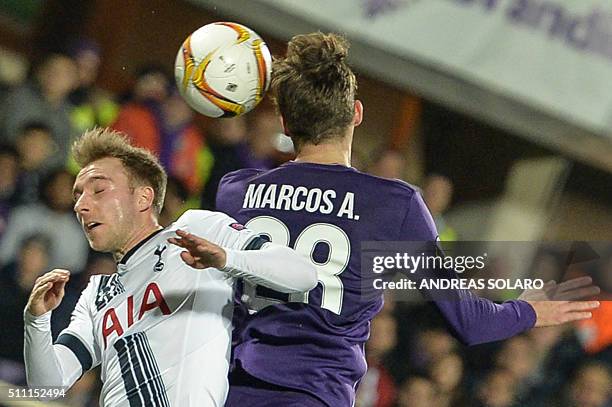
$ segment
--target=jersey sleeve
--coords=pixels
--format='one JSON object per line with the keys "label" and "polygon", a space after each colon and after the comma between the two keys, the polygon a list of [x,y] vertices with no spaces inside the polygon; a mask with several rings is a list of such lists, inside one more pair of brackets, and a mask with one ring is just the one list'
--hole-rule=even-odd
{"label": "jersey sleeve", "polygon": [[95,292],[100,279],[92,276],[87,287],[83,290],[72,314],[70,324],[60,334],[55,343],[57,345],[62,345],[70,350],[80,362],[83,373],[100,364],[101,360],[101,349],[95,338],[91,305],[95,303]]}
{"label": "jersey sleeve", "polygon": [[400,229],[400,240],[415,241],[430,242],[437,241],[438,235],[434,221],[421,195],[416,191],[414,191],[410,199],[408,209]]}
{"label": "jersey sleeve", "polygon": [[189,210],[180,218],[179,227],[184,227],[187,231],[212,242],[226,249],[243,250],[258,250],[269,240],[248,229],[229,216],[221,212],[216,212],[201,210]]}
{"label": "jersey sleeve", "polygon": [[45,386],[69,388],[88,370],[99,363],[100,355],[93,336],[92,321],[88,311],[88,305],[91,299],[91,279],[89,285],[83,292],[78,302],[69,325],[60,335],[55,344],[52,343],[51,326],[51,312],[38,316],[31,315],[28,311],[24,311],[24,359],[28,386],[33,388]]}
{"label": "jersey sleeve", "polygon": [[[274,244],[267,239],[248,229],[229,216],[219,212],[193,210],[185,213],[177,226],[183,227],[191,233],[208,240],[224,248],[226,252],[226,266],[221,270],[235,278],[240,278],[285,293],[303,292],[312,289],[317,283],[316,271],[313,265],[304,257],[298,254],[290,248]],[[291,264],[291,273],[287,273],[287,264]]]}
{"label": "jersey sleeve", "polygon": [[[432,290],[420,290],[426,299],[433,301],[450,326],[452,331],[459,340],[469,345],[506,339],[529,329],[535,325],[536,319],[535,311],[527,302],[519,300],[507,301],[501,304],[497,304],[487,299],[479,297],[468,290],[446,290],[442,293]],[[420,194],[415,192],[411,199],[408,211],[400,229],[399,241],[418,241],[441,253],[437,244],[438,234],[433,219]],[[419,270],[411,277],[420,280],[426,278],[458,278],[457,274],[451,270],[450,275],[448,270]]]}

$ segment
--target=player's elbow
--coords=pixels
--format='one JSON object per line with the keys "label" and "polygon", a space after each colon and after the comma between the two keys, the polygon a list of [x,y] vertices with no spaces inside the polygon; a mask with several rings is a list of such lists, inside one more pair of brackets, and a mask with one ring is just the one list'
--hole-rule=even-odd
{"label": "player's elbow", "polygon": [[453,335],[458,342],[465,346],[473,346],[498,340],[504,339],[504,337],[499,335],[487,334],[489,335],[483,335],[483,329],[476,326],[466,326],[459,329],[456,326],[452,331]]}
{"label": "player's elbow", "polygon": [[58,375],[53,377],[44,377],[40,372],[33,373],[32,368],[26,364],[26,386],[29,388],[62,388],[70,386],[62,377]]}
{"label": "player's elbow", "polygon": [[305,262],[305,267],[303,283],[299,288],[299,292],[305,292],[309,291],[313,289],[317,286],[318,282],[317,272],[315,266],[309,262]]}
{"label": "player's elbow", "polygon": [[314,264],[305,256],[299,254],[292,249],[286,247],[267,243],[264,250],[268,250],[275,255],[276,262],[273,274],[275,277],[270,279],[274,284],[275,287],[270,287],[277,291],[288,294],[308,292],[316,286],[318,282],[317,271]]}
{"label": "player's elbow", "polygon": [[477,345],[483,343],[482,336],[479,332],[482,332],[476,327],[471,324],[467,323],[458,323],[452,319],[448,320],[447,318],[447,327],[449,332],[455,340],[456,339],[461,345],[468,346],[472,346]]}
{"label": "player's elbow", "polygon": [[483,343],[483,341],[479,339],[480,338],[476,335],[472,335],[468,333],[461,333],[463,334],[459,334],[455,335],[455,337],[462,345],[467,346],[474,346]]}

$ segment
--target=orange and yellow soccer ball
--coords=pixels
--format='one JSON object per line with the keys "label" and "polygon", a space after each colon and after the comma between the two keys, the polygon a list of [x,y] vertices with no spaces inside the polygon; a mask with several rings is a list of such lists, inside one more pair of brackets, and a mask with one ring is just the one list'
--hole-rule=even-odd
{"label": "orange and yellow soccer ball", "polygon": [[272,61],[268,47],[257,33],[241,24],[229,22],[217,22],[203,26],[192,33],[183,43],[178,52],[175,63],[175,78],[181,95],[191,107],[200,113],[209,117],[232,117],[246,113],[251,110],[260,102],[269,86],[271,73]]}

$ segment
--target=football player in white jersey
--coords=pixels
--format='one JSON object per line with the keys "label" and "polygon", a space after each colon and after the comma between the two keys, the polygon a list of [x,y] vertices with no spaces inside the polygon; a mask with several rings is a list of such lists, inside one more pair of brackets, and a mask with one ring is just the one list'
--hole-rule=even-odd
{"label": "football player in white jersey", "polygon": [[101,364],[103,385],[100,401],[101,406],[222,406],[227,394],[231,331],[233,281],[240,277],[285,293],[309,291],[317,284],[315,267],[290,249],[270,243],[222,213],[197,210],[189,210],[165,230],[157,222],[165,194],[166,174],[155,157],[147,151],[130,145],[125,136],[108,129],[96,129],[83,135],[73,146],[73,155],[82,168],[74,184],[75,213],[93,250],[113,253],[117,263],[117,272],[110,276],[94,275],[81,295],[69,324],[53,345],[50,326],[51,311],[61,302],[70,273],[65,270],[54,270],[37,279],[25,311],[25,358],[28,386],[33,387],[49,386],[69,388],[88,370]]}

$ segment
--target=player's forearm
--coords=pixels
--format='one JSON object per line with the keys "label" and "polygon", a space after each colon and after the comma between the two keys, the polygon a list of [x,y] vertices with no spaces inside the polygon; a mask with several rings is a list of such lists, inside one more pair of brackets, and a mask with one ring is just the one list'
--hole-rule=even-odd
{"label": "player's forearm", "polygon": [[226,249],[226,265],[222,270],[235,277],[242,278],[255,284],[262,285],[280,292],[286,293],[303,292],[308,291],[316,286],[317,282],[316,270],[312,264],[289,248],[271,243],[267,243],[259,250],[251,250],[247,251]]}
{"label": "player's forearm", "polygon": [[26,311],[24,315],[25,328],[24,349],[24,356],[28,386],[33,388],[48,387],[69,388],[81,376],[81,366],[68,349],[60,345],[53,345],[50,326],[51,312],[38,317],[34,317]]}
{"label": "player's forearm", "polygon": [[[426,298],[434,302],[448,323],[456,338],[466,345],[473,345],[507,339],[534,327],[536,320],[536,315],[532,306],[524,301],[509,301],[499,304],[485,298],[481,298],[468,290],[456,289],[424,289],[420,291]],[[412,276],[417,280],[436,280],[459,279],[458,274],[452,270],[441,268],[443,269],[420,270]],[[428,251],[437,249],[428,247]]]}
{"label": "player's forearm", "polygon": [[451,327],[458,339],[464,344],[473,345],[501,340],[511,337],[534,327],[537,318],[533,309],[526,301],[507,301],[501,304],[497,304],[489,300],[481,298],[466,290],[459,290],[451,295],[452,298],[436,300],[435,303]]}

